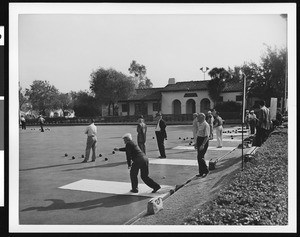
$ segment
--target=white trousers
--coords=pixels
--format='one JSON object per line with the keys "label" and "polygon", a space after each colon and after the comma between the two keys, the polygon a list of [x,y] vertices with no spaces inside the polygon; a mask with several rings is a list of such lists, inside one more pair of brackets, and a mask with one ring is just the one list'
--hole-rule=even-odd
{"label": "white trousers", "polygon": [[223,126],[219,126],[215,128],[216,132],[217,142],[217,146],[222,146],[223,142],[222,143],[223,135]]}

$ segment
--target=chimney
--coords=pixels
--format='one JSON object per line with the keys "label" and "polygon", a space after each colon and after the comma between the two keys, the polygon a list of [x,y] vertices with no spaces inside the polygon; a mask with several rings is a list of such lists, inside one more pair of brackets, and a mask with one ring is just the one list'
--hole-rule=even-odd
{"label": "chimney", "polygon": [[175,78],[169,78],[168,83],[169,84],[175,84]]}

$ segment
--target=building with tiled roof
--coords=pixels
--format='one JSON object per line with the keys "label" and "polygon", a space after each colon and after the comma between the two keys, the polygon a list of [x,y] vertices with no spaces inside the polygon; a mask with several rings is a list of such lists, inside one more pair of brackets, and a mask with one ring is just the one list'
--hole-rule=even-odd
{"label": "building with tiled roof", "polygon": [[[175,83],[175,79],[171,78],[165,87],[161,88],[137,89],[134,95],[130,96],[127,100],[119,101],[119,115],[136,115],[140,114],[147,115],[153,115],[159,111],[160,111],[164,114],[191,114],[197,112],[206,112],[214,107],[214,105],[208,94],[208,80],[179,82]],[[220,96],[220,101],[234,101],[242,103],[242,94],[243,88],[241,83],[227,83]]]}

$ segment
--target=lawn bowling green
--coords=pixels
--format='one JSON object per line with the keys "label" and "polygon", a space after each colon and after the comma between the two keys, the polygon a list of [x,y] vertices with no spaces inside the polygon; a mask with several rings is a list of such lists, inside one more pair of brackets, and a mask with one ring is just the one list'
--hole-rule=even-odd
{"label": "lawn bowling green", "polygon": [[[150,177],[159,183],[163,188],[155,194],[151,193],[152,189],[145,185],[138,174],[140,193],[134,194],[128,192],[131,188],[129,173],[127,166],[125,152],[112,152],[114,147],[124,147],[122,135],[128,132],[132,133],[134,142],[136,139],[136,126],[97,125],[98,131],[98,137],[96,162],[81,163],[83,159],[81,154],[85,154],[86,136],[84,132],[85,126],[70,126],[52,127],[43,133],[39,131],[37,127],[30,127],[26,130],[20,130],[19,171],[19,206],[20,224],[98,224],[102,225],[113,224],[123,224],[133,218],[146,209],[147,203],[152,197],[163,196],[176,186],[184,183],[197,174],[198,169],[196,159],[196,151],[190,143],[192,135],[192,127],[188,125],[167,126],[168,138],[165,143],[167,159],[158,159],[159,154],[155,137],[155,126],[148,126],[146,150],[150,163],[149,167]],[[223,148],[216,149],[216,136],[209,143],[209,147],[205,160],[216,159],[241,144],[241,134],[235,134],[233,140],[230,133],[223,133]],[[235,129],[227,127],[224,131]],[[217,169],[211,172],[218,172]]]}

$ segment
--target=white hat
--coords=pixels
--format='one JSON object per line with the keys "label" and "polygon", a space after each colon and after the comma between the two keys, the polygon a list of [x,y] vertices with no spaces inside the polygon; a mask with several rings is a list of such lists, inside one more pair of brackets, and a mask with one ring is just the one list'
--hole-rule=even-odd
{"label": "white hat", "polygon": [[132,140],[132,136],[131,133],[127,133],[122,136],[123,140],[124,138],[128,138],[128,139]]}

